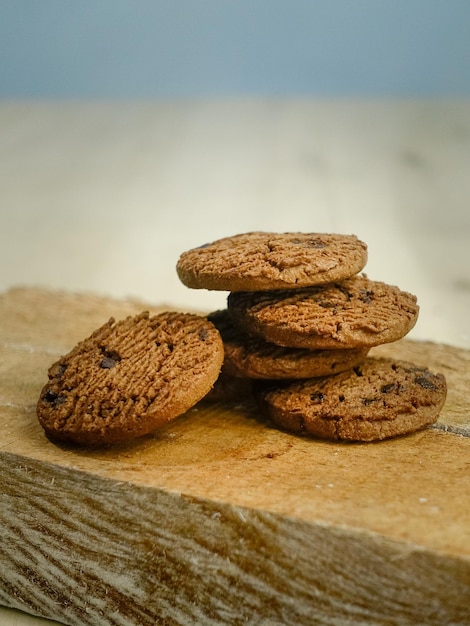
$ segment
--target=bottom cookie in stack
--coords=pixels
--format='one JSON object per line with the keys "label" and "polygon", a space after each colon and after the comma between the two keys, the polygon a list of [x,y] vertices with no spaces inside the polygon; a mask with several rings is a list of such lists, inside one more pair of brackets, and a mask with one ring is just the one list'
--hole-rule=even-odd
{"label": "bottom cookie in stack", "polygon": [[379,358],[367,357],[360,366],[333,376],[303,380],[283,386],[258,388],[258,397],[263,411],[275,425],[294,433],[332,440],[340,440],[370,442],[410,433],[436,422],[446,397],[446,382],[443,374],[433,374],[426,368],[418,367],[412,363]]}

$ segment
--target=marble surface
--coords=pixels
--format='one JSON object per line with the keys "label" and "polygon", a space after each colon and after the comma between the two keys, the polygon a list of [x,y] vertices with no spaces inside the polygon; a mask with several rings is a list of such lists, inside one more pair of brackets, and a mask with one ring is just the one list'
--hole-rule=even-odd
{"label": "marble surface", "polygon": [[[137,102],[0,102],[0,291],[22,284],[100,293],[118,297],[134,297],[173,308],[209,310],[225,306],[226,293],[189,290],[180,283],[174,270],[180,252],[226,235],[253,230],[355,233],[369,245],[369,260],[365,270],[370,278],[395,284],[416,294],[421,307],[419,322],[409,336],[470,348],[470,332],[467,324],[470,300],[470,100],[411,101],[311,100],[306,99]],[[41,624],[41,620],[5,609],[0,611],[0,622],[14,625]]]}

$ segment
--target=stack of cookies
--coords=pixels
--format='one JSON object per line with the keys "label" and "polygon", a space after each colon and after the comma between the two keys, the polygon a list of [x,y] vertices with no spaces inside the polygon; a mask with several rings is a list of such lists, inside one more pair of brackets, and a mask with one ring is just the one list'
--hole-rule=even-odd
{"label": "stack of cookies", "polygon": [[443,376],[413,364],[368,356],[370,348],[403,338],[416,324],[419,309],[416,297],[394,286],[371,280],[360,274],[367,262],[367,246],[354,235],[254,232],[225,238],[182,253],[177,264],[178,277],[189,288],[229,291],[227,308],[207,316],[219,331],[224,345],[223,376],[247,381],[258,380],[256,392],[269,419],[279,427],[301,434],[336,440],[373,441],[415,431],[436,421],[446,397],[446,384]]}
{"label": "stack of cookies", "polygon": [[37,404],[37,416],[48,438],[90,446],[114,444],[151,433],[185,412],[217,388],[227,391],[222,380],[240,381],[242,389],[254,389],[267,416],[276,426],[297,433],[337,440],[373,441],[411,432],[435,422],[446,397],[445,377],[410,363],[370,357],[369,348],[404,337],[417,321],[418,309],[415,297],[392,286],[371,280],[359,274],[367,262],[367,247],[354,236],[318,234],[275,234],[258,232],[234,236],[182,253],[177,265],[178,276],[189,287],[230,291],[227,308],[207,316],[170,311],[151,316],[147,312],[119,321],[109,320],[51,366]]}

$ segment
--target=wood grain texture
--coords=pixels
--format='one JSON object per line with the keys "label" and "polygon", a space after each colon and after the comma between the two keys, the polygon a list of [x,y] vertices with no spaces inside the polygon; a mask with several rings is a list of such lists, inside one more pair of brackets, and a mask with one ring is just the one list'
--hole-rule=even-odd
{"label": "wood grain texture", "polygon": [[376,444],[337,444],[303,439],[268,427],[249,400],[231,403],[205,401],[161,431],[134,443],[96,451],[54,445],[45,438],[35,418],[35,403],[50,363],[110,316],[119,318],[148,308],[142,303],[30,289],[14,289],[0,296],[0,418],[3,426],[0,447],[0,603],[72,625],[223,624],[469,624],[470,618],[470,412],[469,408],[470,352],[442,345],[405,341],[378,348],[377,352],[413,360],[445,373],[450,388],[447,401],[437,426],[409,436]]}

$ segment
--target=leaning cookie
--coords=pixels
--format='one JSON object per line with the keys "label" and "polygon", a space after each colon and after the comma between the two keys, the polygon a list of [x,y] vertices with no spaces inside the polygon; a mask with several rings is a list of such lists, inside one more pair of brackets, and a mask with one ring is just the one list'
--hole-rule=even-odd
{"label": "leaning cookie", "polygon": [[354,275],[363,269],[367,260],[367,246],[354,235],[308,233],[282,233],[252,232],[224,238],[182,253],[177,263],[177,272],[181,281],[188,287],[198,289],[237,291],[252,291],[291,288],[298,288],[340,280]]}
{"label": "leaning cookie", "polygon": [[281,290],[270,292],[249,292],[231,293],[228,298],[228,309],[235,324],[244,331],[281,346],[315,349],[369,348],[400,339],[410,331],[417,321],[419,310],[415,296],[383,282],[372,281],[363,276],[356,276],[344,281],[300,290]]}
{"label": "leaning cookie", "polygon": [[297,379],[332,375],[353,367],[363,361],[368,352],[368,348],[362,348],[338,350],[313,350],[298,348],[286,348],[246,335],[234,326],[227,310],[221,310],[210,314],[208,318],[218,329],[223,339],[225,355],[223,369],[226,374],[233,377],[259,379]]}
{"label": "leaning cookie", "polygon": [[348,372],[344,372],[332,377],[304,381],[277,388],[267,388],[259,392],[262,408],[271,421],[281,428],[298,434],[326,439],[370,442],[413,432],[434,423],[437,419],[446,397],[446,383],[443,375],[431,373],[428,369],[406,362],[368,357],[361,365]]}
{"label": "leaning cookie", "polygon": [[186,411],[207,394],[218,377],[223,361],[223,345],[218,330],[202,316],[173,312],[167,312],[152,316],[145,312],[118,322],[110,320],[49,368],[49,381],[42,390],[37,405],[37,414],[40,424],[51,439],[90,445],[101,445],[127,440],[150,433]]}

